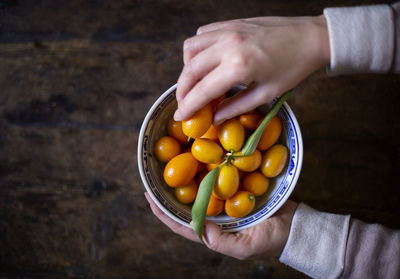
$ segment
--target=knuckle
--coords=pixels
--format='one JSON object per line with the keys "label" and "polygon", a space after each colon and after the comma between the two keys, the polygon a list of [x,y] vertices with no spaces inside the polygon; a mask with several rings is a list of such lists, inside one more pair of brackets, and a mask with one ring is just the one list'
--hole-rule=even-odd
{"label": "knuckle", "polygon": [[213,27],[214,25],[213,23],[209,23],[211,24],[201,26],[197,28],[196,34],[199,35],[197,34],[201,34],[207,32],[207,30]]}
{"label": "knuckle", "polygon": [[230,31],[232,32],[228,32],[225,37],[226,43],[230,44],[231,45],[238,45],[242,44],[245,40],[245,38],[244,34],[238,31]]}
{"label": "knuckle", "polygon": [[193,62],[189,61],[184,67],[183,73],[183,77],[187,78],[185,79],[190,79],[195,78],[196,74],[195,73],[195,69],[193,64],[194,64]]}
{"label": "knuckle", "polygon": [[247,54],[242,52],[239,52],[239,54],[232,58],[232,62],[231,62],[234,69],[243,69],[249,66],[250,62],[250,60]]}
{"label": "knuckle", "polygon": [[188,60],[190,60],[194,55],[195,49],[193,39],[186,39],[184,42],[183,47],[184,57]]}
{"label": "knuckle", "polygon": [[203,26],[201,26],[197,28],[196,33],[196,34],[200,34],[204,32],[205,27]]}
{"label": "knuckle", "polygon": [[191,46],[192,48],[193,42],[192,44],[193,40],[192,38],[188,38],[186,39],[185,39],[183,44],[183,48],[185,51],[190,50]]}
{"label": "knuckle", "polygon": [[215,22],[211,23],[208,23],[210,24],[203,25],[197,28],[197,32],[196,33],[197,35],[208,32],[213,30],[218,29],[218,28],[221,24],[221,22]]}
{"label": "knuckle", "polygon": [[247,80],[250,76],[251,68],[251,63],[248,58],[239,55],[239,56],[232,59],[231,62],[230,73],[231,71],[231,78],[239,82]]}

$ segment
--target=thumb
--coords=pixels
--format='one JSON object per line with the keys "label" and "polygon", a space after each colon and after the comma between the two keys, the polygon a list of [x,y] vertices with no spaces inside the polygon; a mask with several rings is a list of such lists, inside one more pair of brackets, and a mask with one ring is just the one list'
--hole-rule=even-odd
{"label": "thumb", "polygon": [[203,236],[203,240],[207,247],[213,250],[217,247],[218,241],[222,234],[222,231],[220,227],[215,223],[211,221],[207,220],[206,219],[205,224]]}
{"label": "thumb", "polygon": [[226,232],[222,232],[221,228],[215,223],[206,219],[204,232],[203,236],[203,240],[207,247],[210,249],[223,254],[236,257],[236,254],[231,248],[238,247],[237,243],[238,239],[235,234],[230,233]]}

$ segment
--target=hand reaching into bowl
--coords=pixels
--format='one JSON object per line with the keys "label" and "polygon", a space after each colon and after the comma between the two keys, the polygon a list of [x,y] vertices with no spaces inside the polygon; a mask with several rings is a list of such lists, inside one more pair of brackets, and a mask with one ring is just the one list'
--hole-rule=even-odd
{"label": "hand reaching into bowl", "polygon": [[[329,64],[328,73],[335,75],[362,73],[400,73],[399,45],[395,38],[399,38],[400,1],[391,5],[378,5],[354,7],[329,8],[324,10],[324,16],[291,18],[264,17],[215,23],[199,28],[196,36],[185,41],[184,48],[184,68],[178,81],[177,98],[178,108],[174,116],[176,120],[186,119],[210,101],[220,96],[239,83],[249,84],[248,89],[220,103],[214,117],[215,125],[270,101],[295,86],[315,70]],[[280,261],[314,278],[339,277],[370,277],[399,278],[399,254],[400,232],[374,224],[369,225],[344,215],[319,212],[305,205],[287,201],[274,216],[252,227],[233,234],[223,233],[215,223],[207,221],[205,225],[204,241],[210,249],[241,259],[280,256]],[[199,241],[193,230],[175,222],[161,212],[146,194],[154,214],[176,233],[194,241]],[[376,266],[377,257],[383,264]]]}
{"label": "hand reaching into bowl", "polygon": [[[203,240],[208,248],[217,252],[239,259],[261,259],[269,257],[279,257],[287,241],[293,216],[297,206],[295,202],[288,200],[274,216],[257,225],[235,233],[222,232],[219,226],[210,220],[206,220]],[[194,230],[178,223],[173,220],[160,210],[147,193],[145,193],[146,198],[149,203],[152,210],[156,217],[166,225],[174,232],[192,241],[200,242]]]}
{"label": "hand reaching into bowl", "polygon": [[178,103],[178,108],[174,116],[177,121],[184,120],[212,100],[220,96],[239,83],[249,84],[248,89],[221,103],[214,117],[214,123],[218,124],[226,120],[255,108],[270,101],[295,86],[314,71],[328,64],[330,59],[329,41],[325,18],[320,17],[264,17],[244,19],[213,23],[199,28],[196,36],[186,40],[183,47],[184,57],[184,67],[178,81],[176,96]]}

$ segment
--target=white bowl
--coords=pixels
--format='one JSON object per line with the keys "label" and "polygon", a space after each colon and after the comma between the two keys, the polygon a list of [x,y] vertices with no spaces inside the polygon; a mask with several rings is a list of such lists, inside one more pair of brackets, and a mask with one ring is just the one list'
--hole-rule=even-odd
{"label": "white bowl", "polygon": [[[178,202],[173,193],[173,189],[166,184],[163,179],[163,171],[165,164],[157,160],[154,154],[154,144],[161,137],[167,134],[167,124],[170,118],[172,117],[177,106],[175,95],[176,85],[174,85],[161,95],[152,106],[145,118],[140,131],[138,146],[138,163],[140,175],[146,190],[157,205],[162,211],[175,221],[188,227],[191,220],[191,205],[184,205]],[[289,158],[287,166],[279,176],[270,180],[270,186],[268,191],[262,196],[256,198],[256,204],[254,210],[247,216],[240,218],[233,218],[224,214],[214,217],[206,217],[220,225],[223,231],[238,231],[255,225],[263,221],[274,214],[285,202],[288,199],[294,188],[298,179],[301,169],[303,157],[303,146],[301,133],[297,120],[286,101],[279,111],[278,115],[282,121],[282,133],[279,142],[287,146],[289,150]],[[259,107],[260,111],[266,112],[273,103]]]}

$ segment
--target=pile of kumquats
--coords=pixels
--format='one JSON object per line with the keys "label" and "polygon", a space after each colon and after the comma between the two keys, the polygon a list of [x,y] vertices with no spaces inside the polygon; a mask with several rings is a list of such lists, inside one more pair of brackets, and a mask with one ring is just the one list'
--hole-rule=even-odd
{"label": "pile of kumquats", "polygon": [[210,103],[198,111],[187,120],[180,122],[175,121],[171,118],[168,123],[168,136],[161,137],[155,144],[155,155],[161,161],[166,163],[163,175],[166,184],[173,188],[176,199],[183,204],[190,204],[194,202],[200,182],[208,172],[217,167],[228,158],[228,162],[220,167],[209,202],[206,216],[216,216],[223,212],[232,217],[237,218],[246,216],[253,210],[256,197],[266,193],[270,183],[270,179],[279,175],[284,168],[288,158],[288,151],[286,146],[277,143],[282,131],[282,123],[279,117],[275,116],[270,120],[265,128],[255,151],[250,156],[241,156],[240,150],[248,136],[258,127],[265,115],[257,111],[252,111],[226,121],[216,127],[212,123],[214,112],[221,98]]}

